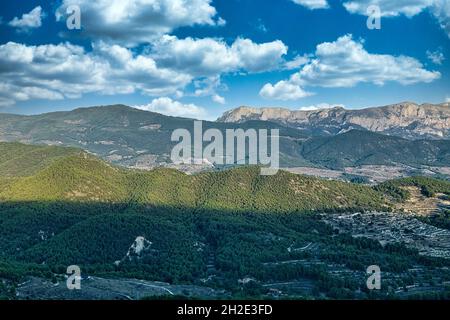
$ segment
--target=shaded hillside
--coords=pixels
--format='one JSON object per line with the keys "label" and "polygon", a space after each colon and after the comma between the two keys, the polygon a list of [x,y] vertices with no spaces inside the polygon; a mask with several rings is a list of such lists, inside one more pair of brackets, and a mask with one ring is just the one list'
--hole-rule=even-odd
{"label": "shaded hillside", "polygon": [[375,189],[382,192],[387,195],[388,195],[397,200],[404,201],[410,197],[410,193],[404,187],[416,187],[420,189],[421,193],[425,196],[429,197],[433,197],[437,194],[444,194],[450,197],[450,182],[448,181],[438,179],[434,179],[427,177],[412,177],[406,178],[393,180],[382,183],[375,187]]}
{"label": "shaded hillside", "polygon": [[399,211],[404,211],[421,216],[420,219],[427,223],[443,229],[450,229],[450,182],[443,180],[433,179],[426,177],[411,177],[407,178],[394,180],[383,183],[375,187],[376,190],[386,194],[388,198],[393,199],[396,203],[396,209]]}
{"label": "shaded hillside", "polygon": [[[55,202],[1,203],[0,228],[0,277],[8,290],[0,286],[0,295],[12,298],[25,298],[15,295],[14,286],[26,282],[28,276],[32,275],[61,281],[64,286],[64,275],[68,265],[76,264],[81,267],[83,277],[92,276],[109,278],[112,286],[106,289],[114,290],[114,279],[126,277],[132,279],[144,279],[186,285],[186,291],[191,284],[221,291],[224,298],[270,298],[274,283],[293,283],[282,289],[285,297],[322,298],[351,298],[362,299],[374,296],[366,288],[366,268],[373,263],[381,264],[386,272],[383,290],[376,293],[376,297],[395,297],[387,288],[397,288],[433,277],[438,285],[427,288],[428,292],[443,293],[444,287],[440,284],[450,279],[450,274],[443,268],[447,265],[445,260],[419,256],[417,252],[400,245],[381,246],[377,241],[352,237],[345,234],[337,235],[332,228],[313,215],[298,213],[283,215],[271,213],[259,214],[248,212],[239,213],[228,211],[178,209],[167,207],[109,205],[94,203],[84,205],[79,203],[54,201]],[[138,236],[152,243],[134,256],[126,256]],[[410,268],[421,269],[420,273],[411,278]],[[252,278],[252,283],[244,284],[238,280]],[[79,290],[79,298],[83,298],[84,290]],[[88,283],[85,277],[81,285]],[[343,273],[336,274],[336,268]]]}
{"label": "shaded hillside", "polygon": [[[12,299],[23,298],[14,290],[31,275],[62,282],[68,265],[76,264],[81,267],[83,276],[107,277],[113,286],[116,278],[144,279],[185,285],[187,290],[193,285],[211,288],[220,292],[222,298],[271,298],[273,283],[293,283],[282,290],[286,297],[319,298],[374,298],[366,289],[366,267],[372,264],[382,265],[387,274],[383,279],[386,288],[413,284],[409,269],[421,270],[413,279],[424,281],[431,277],[439,284],[450,280],[450,274],[442,268],[448,265],[447,260],[420,256],[417,251],[399,244],[383,246],[375,240],[354,238],[347,234],[337,234],[333,228],[322,221],[322,213],[344,212],[351,213],[367,209],[378,209],[387,204],[383,197],[389,190],[306,177],[282,172],[275,176],[260,176],[258,167],[245,167],[213,173],[206,173],[190,176],[174,170],[160,169],[149,171],[130,170],[114,166],[82,151],[56,158],[35,172],[11,171],[8,177],[0,176],[3,186],[0,190],[0,297]],[[13,154],[28,147],[18,144],[4,145]],[[144,239],[147,245],[138,251],[133,246],[138,239]],[[433,285],[428,291],[445,295],[441,285]],[[389,290],[385,289],[375,297],[393,297]],[[431,187],[442,188],[435,180],[426,180]],[[248,285],[241,282],[244,278],[254,278]],[[84,291],[80,290],[78,298],[83,298]],[[0,165],[8,163],[8,159],[2,159]]]}
{"label": "shaded hillside", "polygon": [[301,155],[310,162],[330,168],[341,169],[339,168],[366,165],[389,165],[404,164],[412,166],[430,165],[431,166],[448,166],[450,163],[450,140],[422,140],[412,141],[392,136],[387,136],[367,131],[351,130],[349,132],[331,137],[320,137],[312,138],[301,144]]}

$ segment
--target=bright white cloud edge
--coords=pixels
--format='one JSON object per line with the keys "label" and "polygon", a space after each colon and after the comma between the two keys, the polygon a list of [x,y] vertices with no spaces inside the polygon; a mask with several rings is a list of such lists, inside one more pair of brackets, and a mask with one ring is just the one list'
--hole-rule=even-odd
{"label": "bright white cloud edge", "polygon": [[325,9],[329,8],[329,4],[328,4],[327,0],[291,0],[295,3],[303,6],[307,8],[312,10],[319,9]]}
{"label": "bright white cloud edge", "polygon": [[45,15],[45,14],[42,10],[41,6],[38,6],[28,13],[23,14],[21,18],[16,17],[8,23],[9,26],[17,28],[24,31],[35,28],[38,28],[42,26],[42,19]]}
{"label": "bright white cloud edge", "polygon": [[346,88],[353,87],[361,83],[370,83],[381,86],[388,82],[395,82],[405,85],[420,83],[428,83],[440,78],[441,74],[436,71],[429,71],[417,60],[411,57],[368,53],[364,48],[362,41],[355,41],[351,35],[345,35],[332,42],[326,42],[318,45],[313,59],[287,80],[281,81],[273,85],[269,83],[263,86],[259,94],[264,98],[278,100],[296,100],[311,95],[303,88],[307,87]]}
{"label": "bright white cloud edge", "polygon": [[133,106],[134,108],[142,110],[160,113],[169,116],[190,118],[207,120],[205,119],[212,119],[208,114],[207,110],[194,104],[184,104],[178,101],[175,101],[170,98],[166,97],[163,97],[152,100],[148,105],[141,105]]}

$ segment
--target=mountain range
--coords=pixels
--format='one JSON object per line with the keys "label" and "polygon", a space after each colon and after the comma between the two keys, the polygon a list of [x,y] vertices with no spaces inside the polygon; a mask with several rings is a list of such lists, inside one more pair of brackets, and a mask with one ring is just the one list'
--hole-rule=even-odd
{"label": "mountain range", "polygon": [[[164,164],[170,164],[170,154],[173,147],[176,143],[171,141],[172,132],[177,129],[186,129],[193,135],[194,119],[172,117],[152,112],[144,111],[122,105],[113,105],[78,109],[66,112],[57,112],[31,116],[4,114],[0,114],[0,141],[75,147],[80,148],[111,162],[125,166],[149,169]],[[245,130],[250,128],[257,129],[279,129],[282,142],[281,152],[286,155],[287,159],[291,158],[295,161],[300,162],[295,153],[297,148],[296,141],[308,138],[295,129],[277,124],[260,121],[251,121],[243,124],[220,123],[203,121],[204,132],[211,127],[221,130],[241,128]]]}
{"label": "mountain range", "polygon": [[420,139],[431,138],[438,139],[450,137],[450,103],[434,104],[424,104],[420,105],[409,102],[396,104],[381,107],[353,110],[347,110],[341,107],[309,111],[293,110],[281,108],[260,108],[242,107],[226,112],[217,121],[222,122],[241,123],[250,120],[257,120],[270,121],[296,128],[308,134],[335,135],[353,129],[359,129],[411,139]]}
{"label": "mountain range", "polygon": [[[282,167],[313,167],[339,169],[364,165],[405,165],[414,167],[429,166],[450,166],[450,140],[447,140],[450,128],[450,109],[448,104],[434,105],[419,105],[408,103],[403,103],[386,107],[358,110],[347,110],[338,108],[315,111],[291,111],[283,109],[265,109],[239,108],[226,113],[216,122],[203,121],[203,129],[216,128],[223,132],[227,129],[280,129],[280,162]],[[211,163],[206,163],[198,168],[194,166],[176,166],[171,163],[170,153],[175,143],[171,141],[171,134],[176,129],[186,129],[192,133],[194,126],[194,119],[172,117],[152,112],[144,111],[122,105],[82,108],[65,112],[56,112],[30,116],[7,114],[0,114],[0,141],[42,145],[64,146],[80,148],[111,163],[134,168],[149,169],[163,166],[188,171],[211,169]]]}

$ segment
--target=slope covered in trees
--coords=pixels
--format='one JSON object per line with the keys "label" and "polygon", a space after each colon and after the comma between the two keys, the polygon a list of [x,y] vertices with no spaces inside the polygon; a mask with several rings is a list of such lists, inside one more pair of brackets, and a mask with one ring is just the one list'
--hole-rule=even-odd
{"label": "slope covered in trees", "polygon": [[318,137],[310,139],[301,144],[301,149],[300,153],[304,158],[312,163],[335,169],[364,165],[391,165],[404,164],[416,167],[423,165],[427,165],[444,166],[450,163],[450,140],[421,140],[413,141],[393,136],[388,136],[368,131],[352,130],[351,131],[331,137]]}
{"label": "slope covered in trees", "polygon": [[[0,195],[0,297],[14,298],[15,286],[27,276],[39,276],[54,280],[64,274],[68,265],[79,264],[84,275],[96,275],[110,278],[125,277],[206,286],[225,291],[228,296],[250,298],[269,297],[270,289],[262,284],[282,282],[293,283],[304,282],[308,284],[306,289],[284,288],[291,297],[354,298],[367,298],[372,296],[365,288],[365,270],[368,265],[378,264],[395,276],[386,280],[386,288],[378,295],[386,297],[396,296],[389,287],[395,288],[413,284],[414,279],[407,269],[419,266],[425,270],[425,276],[444,281],[450,281],[450,275],[440,269],[447,264],[446,260],[425,257],[403,246],[382,246],[375,240],[357,239],[345,234],[338,234],[315,213],[350,212],[382,208],[387,205],[384,194],[391,189],[375,189],[365,186],[301,176],[281,171],[275,176],[261,176],[258,167],[243,167],[225,171],[189,176],[174,170],[161,169],[150,171],[129,170],[113,166],[80,150],[61,157],[57,156],[45,166],[34,172],[16,172],[3,180]],[[137,237],[143,237],[152,244],[138,255],[128,256],[129,249]],[[426,184],[438,191],[447,184],[432,180],[426,180]],[[333,272],[337,267],[347,271],[337,277]],[[246,278],[255,279],[246,284],[238,281]],[[20,145],[10,145],[12,149],[25,147]]]}
{"label": "slope covered in trees", "polygon": [[114,203],[136,202],[141,204],[246,211],[250,210],[264,212],[268,211],[283,212],[306,211],[352,208],[381,208],[384,204],[382,196],[370,187],[297,175],[281,171],[275,176],[261,176],[259,167],[243,167],[217,172],[200,174],[192,176],[170,169],[159,169],[151,171],[129,170],[114,166],[83,152],[79,152],[52,161],[48,166],[33,174],[25,176],[18,174],[15,178],[5,182],[0,192],[0,199],[7,201],[80,201]]}
{"label": "slope covered in trees", "polygon": [[25,176],[33,174],[46,167],[54,161],[61,158],[80,152],[80,150],[72,148],[56,147],[43,145],[39,146],[35,145],[29,145],[18,143],[12,143],[0,142],[0,176],[4,177]]}

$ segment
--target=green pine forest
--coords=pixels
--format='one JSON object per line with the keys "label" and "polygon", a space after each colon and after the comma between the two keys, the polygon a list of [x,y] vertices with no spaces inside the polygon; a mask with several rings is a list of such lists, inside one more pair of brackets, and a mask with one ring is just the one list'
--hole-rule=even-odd
{"label": "green pine forest", "polygon": [[[400,245],[383,247],[376,241],[339,234],[320,220],[319,214],[341,212],[361,212],[375,210],[391,211],[396,201],[403,201],[409,197],[401,187],[407,185],[419,186],[424,194],[430,196],[438,192],[450,195],[450,182],[419,177],[392,181],[373,187],[363,185],[296,175],[281,171],[276,176],[260,176],[258,167],[241,167],[223,171],[188,175],[174,170],[160,169],[149,171],[132,170],[112,165],[83,151],[71,148],[25,145],[17,143],[0,143],[0,298],[14,299],[16,286],[29,275],[55,279],[64,274],[68,265],[79,265],[84,273],[113,278],[124,277],[184,284],[204,285],[199,279],[207,278],[211,271],[207,266],[213,261],[216,276],[208,283],[209,287],[226,291],[232,298],[260,298],[267,294],[266,290],[259,282],[246,285],[238,285],[238,279],[251,276],[259,281],[287,281],[300,278],[314,281],[313,291],[306,294],[299,293],[299,298],[376,298],[375,293],[363,291],[354,296],[361,286],[355,279],[336,277],[327,271],[326,264],[341,264],[352,270],[363,271],[369,265],[381,261],[386,271],[397,272],[420,265],[432,268],[448,265],[448,260],[420,256],[417,252]],[[117,266],[114,262],[122,259],[137,236],[142,236],[153,243],[151,249],[141,259],[127,260]],[[322,261],[325,265],[309,266],[290,264],[279,264],[275,262],[302,259]],[[316,251],[285,250],[289,247],[300,248],[312,242],[319,244]],[[393,286],[408,285],[411,279],[401,276]],[[391,291],[376,293],[381,297],[395,297]],[[448,298],[448,292],[440,292],[438,298]],[[449,217],[442,217],[444,226]]]}

